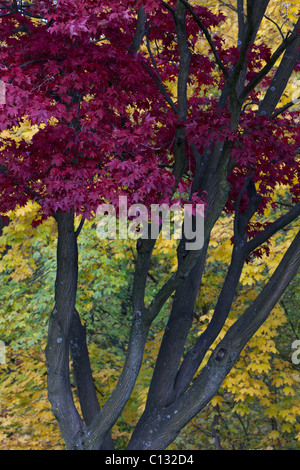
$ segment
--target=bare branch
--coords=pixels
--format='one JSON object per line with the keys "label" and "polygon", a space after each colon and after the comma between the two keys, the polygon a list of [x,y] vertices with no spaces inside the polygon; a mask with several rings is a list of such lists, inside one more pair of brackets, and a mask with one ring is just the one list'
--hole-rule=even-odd
{"label": "bare branch", "polygon": [[[181,358],[184,350],[186,339],[192,325],[194,314],[194,307],[196,299],[200,286],[206,258],[208,244],[208,240],[202,250],[202,252],[190,274],[176,290],[170,316],[165,331],[149,389],[147,406],[165,406],[174,400],[175,382]],[[187,297],[186,292],[190,292]],[[176,348],[173,347],[176,343]]]}
{"label": "bare branch", "polygon": [[275,111],[272,115],[271,118],[274,119],[284,112],[285,111],[291,107],[297,104],[299,104],[300,100],[300,94],[299,97],[295,100],[291,101],[280,108],[276,110]]}
{"label": "bare branch", "polygon": [[[207,364],[195,379],[193,385],[183,394],[178,396],[170,405],[159,409],[145,411],[137,425],[127,449],[147,449],[146,443],[150,443],[152,449],[161,449],[162,441],[165,448],[178,436],[178,430],[183,428],[197,413],[205,407],[214,396],[237,360],[243,348],[267,318],[291,281],[297,273],[300,265],[300,231],[283,257],[280,263],[268,282],[251,305],[244,313],[229,329],[210,356]],[[157,430],[154,434],[153,429]]]}
{"label": "bare branch", "polygon": [[242,0],[237,0],[237,11],[236,9],[238,16],[239,34],[238,35],[238,46],[241,44],[244,36],[245,30],[245,24],[244,5],[244,1]]}
{"label": "bare branch", "polygon": [[125,363],[117,384],[111,395],[95,418],[87,429],[85,445],[89,450],[96,450],[100,448],[106,436],[120,415],[126,403],[130,397],[138,375],[142,362],[145,345],[150,325],[143,316],[143,312],[137,311],[134,315]]}
{"label": "bare branch", "polygon": [[273,19],[266,15],[263,16],[266,18],[266,19],[274,24],[278,30],[283,40],[285,39],[283,38],[285,38],[281,28]]}
{"label": "bare branch", "polygon": [[253,18],[253,6],[251,1],[247,1],[247,27],[242,39],[242,43],[240,47],[240,51],[238,59],[236,64],[230,77],[230,80],[228,85],[230,94],[236,94],[236,87],[240,74],[244,67],[246,59],[248,49],[252,41],[252,38],[255,30]]}
{"label": "bare branch", "polygon": [[85,218],[83,217],[80,222],[78,227],[75,232],[75,235],[77,239],[81,231],[85,221]]}
{"label": "bare branch", "polygon": [[146,32],[145,28],[146,16],[144,9],[145,8],[140,8],[138,11],[137,23],[134,37],[130,47],[130,51],[135,55],[138,51],[140,47]]}
{"label": "bare branch", "polygon": [[[145,306],[144,301],[146,285],[148,274],[152,253],[156,240],[150,238],[146,240],[139,239],[137,243],[137,259],[135,264],[135,268],[133,286],[133,296],[132,301],[133,311],[145,311]],[[149,232],[151,229],[149,226],[148,228]]]}
{"label": "bare branch", "polygon": [[177,87],[177,114],[180,125],[177,127],[174,144],[174,167],[173,172],[175,177],[176,185],[184,173],[187,165],[187,158],[185,152],[185,127],[182,123],[186,120],[188,108],[187,90],[187,86],[189,78],[191,57],[191,52],[188,46],[186,26],[186,8],[181,1],[177,0],[176,14],[174,15],[174,19],[177,37],[177,41],[179,52],[180,60]]}
{"label": "bare branch", "polygon": [[[219,343],[211,355],[207,364],[199,375],[195,379],[193,384],[187,392],[176,400],[168,407],[163,411],[164,415],[160,414],[160,419],[163,419],[165,415],[168,415],[167,425],[163,432],[171,434],[174,433],[172,419],[176,420],[182,427],[186,424],[211,400],[234,365],[244,347],[250,339],[264,322],[298,271],[300,266],[300,231],[296,236],[273,274],[258,296],[251,305],[244,313],[229,329],[222,340]],[[170,443],[174,438],[174,436],[169,435]],[[176,409],[176,414],[173,419],[174,411]],[[156,438],[160,439],[159,434]]]}
{"label": "bare branch", "polygon": [[150,76],[156,84],[159,90],[163,96],[174,112],[175,113],[177,114],[177,108],[175,104],[167,92],[164,86],[160,76],[156,76],[148,65],[144,62],[142,62],[143,67],[146,69]]}
{"label": "bare branch", "polygon": [[176,13],[176,10],[171,6],[169,4],[162,0],[161,2],[164,7],[165,5],[165,8],[169,10],[173,15]]}
{"label": "bare branch", "polygon": [[[251,92],[266,76],[274,66],[280,57],[286,50],[290,46],[295,42],[296,45],[296,41],[298,35],[296,26],[295,29],[290,35],[288,35],[276,50],[269,61],[257,74],[254,78],[244,89],[239,98],[241,102],[245,101]],[[276,107],[276,102],[275,105]]]}
{"label": "bare branch", "polygon": [[159,89],[165,98],[168,103],[172,108],[175,112],[177,112],[177,108],[171,98],[168,94],[166,90],[159,72],[155,59],[153,55],[148,37],[146,35],[146,40],[147,48],[152,64],[158,76],[154,76],[152,73],[152,77],[156,83]]}
{"label": "bare branch", "polygon": [[249,254],[260,246],[268,240],[277,232],[287,225],[296,220],[300,213],[300,202],[293,207],[290,211],[283,215],[261,232],[258,233],[255,238],[252,239],[247,242],[247,250]]}
{"label": "bare branch", "polygon": [[185,0],[180,0],[186,7],[191,14],[198,25],[200,29],[204,34],[210,46],[214,56],[217,64],[221,70],[226,80],[227,80],[228,76],[228,74],[227,70],[225,66],[220,58],[212,38],[211,35],[208,30],[202,22],[190,4]]}

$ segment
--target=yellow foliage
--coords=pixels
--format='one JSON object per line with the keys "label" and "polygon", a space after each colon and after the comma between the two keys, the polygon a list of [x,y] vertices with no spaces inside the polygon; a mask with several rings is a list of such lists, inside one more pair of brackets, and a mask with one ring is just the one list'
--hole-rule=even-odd
{"label": "yellow foliage", "polygon": [[224,398],[221,396],[217,395],[211,400],[210,404],[214,407],[218,405],[220,406],[224,402]]}
{"label": "yellow foliage", "polygon": [[22,140],[26,140],[24,141],[29,144],[33,137],[40,129],[45,127],[44,123],[38,125],[34,124],[33,126],[26,116],[25,116],[18,126],[15,126],[8,130],[2,131],[0,135],[0,140],[3,139],[9,138],[13,139],[17,143]]}
{"label": "yellow foliage", "polygon": [[8,362],[4,365],[0,365],[0,394],[1,398],[0,409],[0,449],[5,450],[57,450],[64,449],[64,444],[57,424],[51,411],[49,402],[47,397],[46,382],[46,368],[44,356],[41,350],[31,350],[30,353],[22,350],[14,351],[7,346],[6,358]]}
{"label": "yellow foliage", "polygon": [[[56,230],[54,219],[49,219],[37,229],[32,227],[32,223],[37,217],[39,207],[37,203],[28,202],[26,206],[18,207],[13,211],[6,213],[10,220],[9,226],[4,227],[2,235],[0,239],[0,255],[3,254],[0,266],[0,272],[5,271],[8,267],[11,271],[11,278],[16,281],[20,281],[30,277],[37,268],[35,261],[32,256],[32,239],[39,232],[41,236],[50,229],[46,236],[50,235],[52,240],[55,238]],[[7,251],[7,246],[12,246],[13,248]]]}

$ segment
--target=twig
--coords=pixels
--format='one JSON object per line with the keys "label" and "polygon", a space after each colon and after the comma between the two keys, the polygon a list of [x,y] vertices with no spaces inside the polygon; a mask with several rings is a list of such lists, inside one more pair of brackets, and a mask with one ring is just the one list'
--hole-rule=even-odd
{"label": "twig", "polygon": [[278,30],[283,40],[284,40],[284,35],[280,26],[271,18],[266,15],[263,16],[266,18],[266,19],[274,24]]}
{"label": "twig", "polygon": [[85,220],[85,218],[82,218],[77,229],[76,228],[75,235],[77,239],[79,235],[84,224]]}
{"label": "twig", "polygon": [[273,67],[279,58],[290,44],[296,39],[297,35],[296,33],[290,33],[284,40],[281,44],[276,50],[269,61],[256,75],[248,84],[244,89],[240,97],[240,101],[243,102],[245,101],[252,90],[260,83]]}
{"label": "twig", "polygon": [[180,0],[186,7],[189,11],[198,25],[201,30],[204,34],[210,46],[214,56],[217,64],[223,73],[224,76],[227,81],[228,78],[228,74],[227,70],[225,66],[221,60],[214,43],[210,34],[208,30],[204,25],[189,3],[185,0]]}
{"label": "twig", "polygon": [[300,96],[295,100],[293,100],[288,103],[277,110],[272,114],[271,118],[274,119],[280,114],[282,113],[294,105],[300,102]]}
{"label": "twig", "polygon": [[156,63],[154,58],[150,47],[149,40],[146,35],[146,37],[147,47],[150,58],[154,68],[157,73],[157,76],[155,76],[151,69],[143,62],[142,64],[156,84],[159,90],[164,97],[167,102],[176,114],[177,114],[177,108],[175,104],[171,98],[168,94],[165,88],[157,67]]}

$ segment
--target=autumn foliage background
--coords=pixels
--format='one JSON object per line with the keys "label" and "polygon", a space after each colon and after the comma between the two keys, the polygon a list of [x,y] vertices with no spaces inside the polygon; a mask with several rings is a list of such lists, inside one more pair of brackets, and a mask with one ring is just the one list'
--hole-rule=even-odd
{"label": "autumn foliage background", "polygon": [[[64,449],[64,444],[47,399],[45,359],[44,355],[49,309],[55,275],[55,256],[56,230],[55,223],[50,220],[33,230],[31,223],[38,208],[29,205],[12,213],[10,226],[4,229],[4,234],[1,238],[1,250],[6,251],[1,260],[1,337],[7,344],[7,363],[1,366],[1,449]],[[291,344],[299,330],[298,306],[300,301],[299,278],[297,278],[269,319],[249,344],[217,395],[203,413],[184,430],[171,447],[173,449],[215,449],[218,438],[224,449],[299,449],[300,433],[299,372],[291,360]],[[81,241],[81,269],[79,287],[80,306],[89,323],[89,347],[95,371],[94,377],[101,385],[100,402],[105,401],[119,374],[123,360],[129,326],[126,320],[126,309],[129,309],[128,289],[134,262],[134,243],[124,242],[120,255],[118,241],[100,242],[91,224],[85,228]],[[228,227],[226,217],[215,230],[213,247],[210,256],[210,268],[204,277],[208,286],[197,300],[196,315],[206,313],[199,321],[195,316],[193,333],[196,337],[203,330],[210,317],[210,307],[214,302],[230,252],[228,244]],[[141,372],[135,392],[114,429],[114,436],[121,445],[126,442],[144,406],[150,378],[147,366],[152,365],[158,350],[164,314],[151,331],[151,339],[145,351],[145,366]],[[263,257],[244,273],[241,299],[235,306],[229,325],[242,307],[252,300],[260,286],[273,268]],[[172,241],[159,244],[149,283],[149,296],[154,292],[163,272],[175,267],[167,264],[172,246]],[[287,241],[281,234],[273,244],[278,257]],[[99,347],[107,349],[99,364],[97,353]],[[123,268],[119,277],[115,277],[116,263]],[[105,285],[99,285],[99,275],[106,279]],[[120,320],[118,313],[122,308],[124,315]],[[15,246],[7,251],[7,247],[12,241]],[[90,300],[92,292],[96,303]]]}
{"label": "autumn foliage background", "polygon": [[[77,131],[78,104],[75,95],[71,96],[68,111],[62,103],[56,102],[55,116],[59,116],[59,123],[52,116],[52,105],[41,113],[38,93],[31,104],[34,123],[26,118],[26,94],[19,96],[17,106],[24,107],[24,119],[2,133],[2,159],[20,153],[25,170],[17,183],[19,190],[16,197],[14,178],[1,208],[10,221],[0,236],[0,339],[6,343],[6,364],[0,366],[0,449],[64,449],[64,443],[48,403],[44,351],[55,280],[56,226],[54,218],[46,218],[57,210],[67,208],[71,198],[76,211],[89,218],[99,201],[99,189],[104,187],[111,196],[120,184],[126,184],[126,193],[132,202],[144,196],[149,204],[161,194],[160,203],[169,198],[173,180],[172,172],[168,170],[168,144],[161,153],[159,170],[153,156],[153,128],[158,141],[168,141],[168,127],[174,125],[174,118],[159,107],[148,112],[147,92],[153,93],[146,70],[139,66],[139,75],[129,69],[125,61],[112,55],[107,77],[94,75],[91,65],[86,86],[109,80],[109,73],[115,73],[114,62],[120,60],[119,69],[128,72],[128,93],[120,96],[112,85],[109,94],[103,95],[102,108],[118,108],[120,112],[133,117],[132,122],[108,112],[105,117],[89,93],[81,104],[80,113],[88,112],[88,127],[83,131],[82,162],[71,161],[73,136]],[[300,449],[300,370],[291,360],[291,344],[300,335],[299,322],[300,291],[298,274],[267,320],[247,345],[217,394],[200,414],[178,436],[170,449]],[[129,240],[98,240],[93,218],[85,222],[78,240],[80,257],[77,307],[82,319],[86,321],[88,345],[100,404],[105,403],[115,385],[123,364],[130,325],[129,318],[133,270],[136,262],[135,243]],[[231,256],[234,193],[226,210],[213,229],[201,291],[197,298],[193,324],[187,347],[202,333],[210,320]],[[237,298],[219,339],[253,300],[274,270],[300,227],[297,221],[290,231],[280,230],[243,270]],[[151,376],[170,306],[170,298],[152,325],[144,356],[144,362],[134,392],[113,429],[112,435],[120,448],[124,447],[144,408]],[[194,80],[189,89],[192,107],[199,108],[198,121],[191,119],[187,126],[188,137],[200,146],[213,137],[204,112],[201,120],[201,106],[207,112],[218,93],[222,80],[209,58],[202,58],[201,76],[197,76],[198,64],[195,57]],[[268,204],[262,205],[259,223],[251,225],[254,234],[260,229],[261,223],[281,214],[299,194],[299,184],[290,189],[289,173],[276,185],[280,169],[274,161],[274,173],[263,181],[260,189]],[[297,17],[298,1],[291,1],[287,7],[282,1],[274,1],[268,17],[263,20],[258,43],[265,40],[275,49],[281,39],[277,24],[284,33]],[[155,249],[147,285],[147,301],[154,297],[166,274],[176,271],[177,263],[174,240],[160,240]],[[240,173],[248,164],[261,132],[266,132],[269,144],[269,159],[275,151],[285,152],[285,135],[287,123],[284,118],[276,130],[260,117],[254,130],[241,141],[250,154],[243,154],[238,148],[236,156],[240,159]],[[209,8],[217,24],[222,17],[223,62],[233,60],[237,26],[232,2],[212,2]],[[258,44],[249,54],[249,79],[269,57],[272,51]],[[280,102],[281,107],[294,98],[299,88],[299,73],[296,69]],[[176,95],[175,84],[172,80],[172,60],[168,57],[170,66],[159,70],[171,97]],[[100,172],[95,148],[98,144],[107,156],[117,151],[120,158],[103,160]],[[74,56],[70,68],[74,69],[74,83],[82,83],[81,57],[74,64]],[[45,77],[56,76],[60,67],[52,61],[45,65]],[[53,44],[41,44],[41,53],[47,56],[57,54],[54,37]],[[228,117],[215,115],[212,106],[211,117],[218,132]],[[251,109],[255,109],[255,92],[247,115],[241,124],[243,132],[252,118]],[[93,130],[100,119],[108,137],[100,139]],[[107,59],[108,51],[95,45],[95,60]],[[142,134],[144,147],[136,161],[131,160]],[[82,23],[75,27],[93,33],[93,24],[88,25],[83,11]],[[145,87],[138,98],[132,92],[142,79]],[[68,142],[64,161],[59,149],[61,140]],[[180,191],[184,194],[191,181],[181,181]],[[90,172],[87,176],[84,158],[88,154],[90,159]],[[31,194],[36,191],[40,196],[39,203],[30,201]],[[53,86],[53,96],[62,93],[64,84],[60,82],[60,91]],[[291,125],[291,130],[299,146],[298,130]],[[201,50],[207,47],[204,41],[193,45]],[[88,193],[84,191],[87,181],[94,186]],[[73,112],[73,128],[63,122],[69,120]],[[111,132],[111,119],[116,119],[115,130]],[[38,82],[28,83],[28,87],[43,86]],[[56,33],[66,25],[55,24]],[[46,133],[49,147],[42,147]],[[295,163],[286,158],[287,169]],[[230,138],[230,132],[224,130],[223,138]],[[127,157],[121,158],[125,142]],[[22,69],[16,80],[24,80]],[[239,176],[238,170],[231,181],[236,182]],[[127,102],[132,93],[132,110]],[[44,165],[37,165],[31,154]],[[9,209],[15,201],[18,206],[13,210]],[[34,28],[32,21],[28,20],[28,28]],[[72,20],[67,24],[72,34]],[[158,41],[155,31],[151,40]],[[72,179],[68,175],[72,166]],[[77,398],[73,383],[75,403]],[[115,76],[116,83],[122,77]],[[270,185],[274,191],[269,195]]]}

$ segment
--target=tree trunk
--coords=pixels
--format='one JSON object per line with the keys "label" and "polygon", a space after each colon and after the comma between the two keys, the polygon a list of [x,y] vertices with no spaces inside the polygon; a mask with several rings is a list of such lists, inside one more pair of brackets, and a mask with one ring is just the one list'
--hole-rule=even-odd
{"label": "tree trunk", "polygon": [[55,285],[55,306],[50,318],[46,351],[46,355],[48,378],[48,395],[52,408],[53,414],[55,415],[65,442],[68,449],[79,449],[83,447],[81,443],[84,430],[84,425],[74,404],[70,381],[69,360],[69,335],[75,309],[76,292],[77,288],[78,264],[77,242],[74,227],[74,217],[73,213],[67,213],[57,212],[56,217],[58,231],[57,254],[57,273]]}

